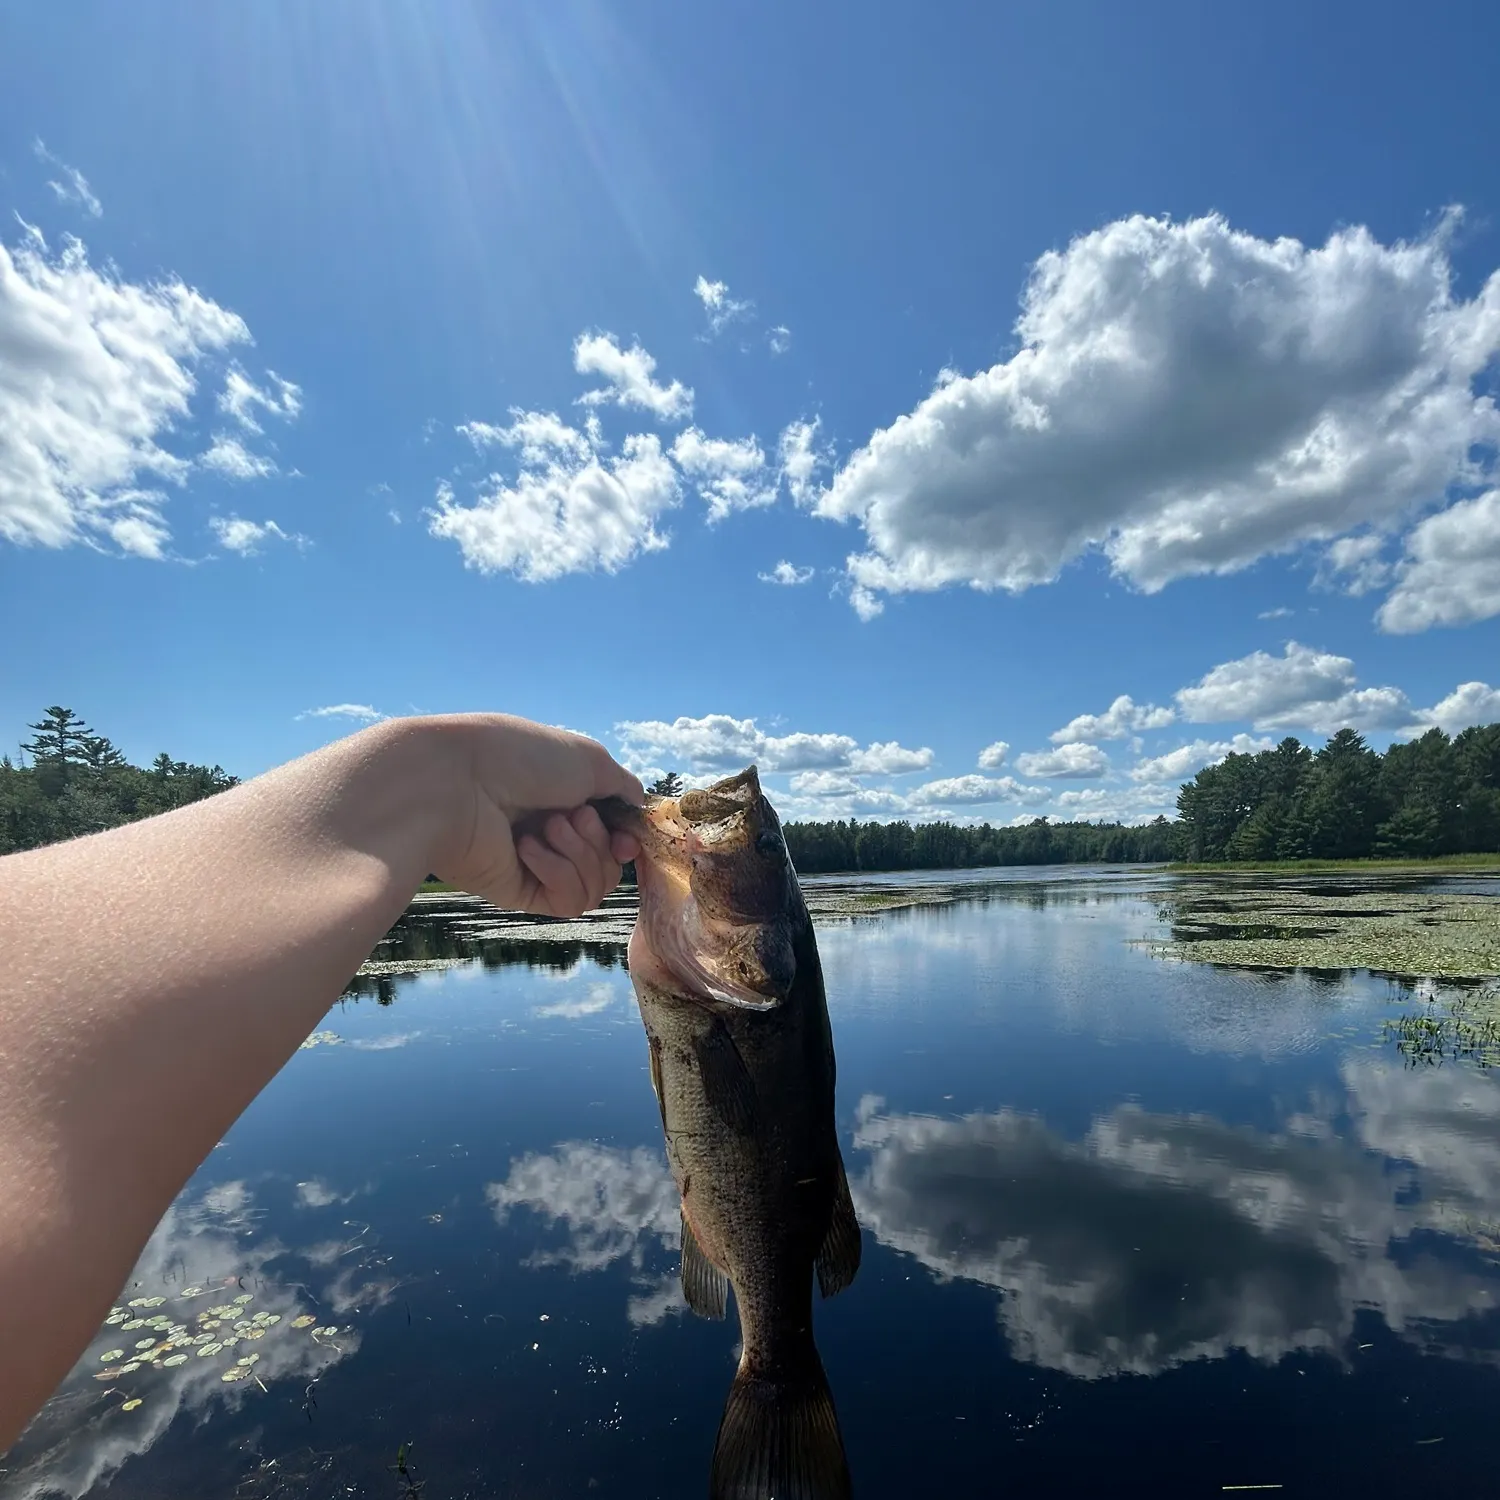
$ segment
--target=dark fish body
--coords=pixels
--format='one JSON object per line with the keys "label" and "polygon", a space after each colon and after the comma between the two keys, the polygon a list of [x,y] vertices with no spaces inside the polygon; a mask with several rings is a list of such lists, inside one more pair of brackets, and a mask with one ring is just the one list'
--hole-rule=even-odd
{"label": "dark fish body", "polygon": [[744,1347],[717,1440],[709,1493],[718,1500],[843,1500],[851,1489],[830,1391],[812,1337],[813,1274],[827,1297],[848,1286],[859,1266],[860,1239],[838,1146],[834,1109],[835,1062],[823,980],[813,929],[775,819],[752,769],[704,791],[652,804],[632,821],[617,808],[604,808],[606,819],[640,837],[641,912],[631,944],[630,968],[648,1040],[651,1077],[660,1106],[668,1159],[682,1199],[682,1285],[689,1307],[703,1316],[723,1318],[732,1285]]}

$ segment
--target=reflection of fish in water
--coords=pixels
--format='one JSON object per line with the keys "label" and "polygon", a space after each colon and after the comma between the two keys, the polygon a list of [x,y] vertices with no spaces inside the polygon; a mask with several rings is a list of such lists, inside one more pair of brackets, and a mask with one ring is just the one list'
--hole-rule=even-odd
{"label": "reflection of fish in water", "polygon": [[835,1064],[821,970],[811,923],[775,816],[752,768],[707,789],[650,801],[644,813],[613,800],[600,806],[606,822],[639,838],[640,911],[629,949],[630,970],[648,1037],[651,1075],[661,1110],[669,1162],[682,1199],[682,1286],[688,1304],[701,1315],[722,1319],[732,1284],[741,1324],[743,1351],[719,1430],[709,1487],[715,1500],[833,1500],[851,1492],[832,1396],[811,1333],[812,1273],[826,1297],[848,1286],[860,1263],[860,1236],[839,1151],[834,1120]]}

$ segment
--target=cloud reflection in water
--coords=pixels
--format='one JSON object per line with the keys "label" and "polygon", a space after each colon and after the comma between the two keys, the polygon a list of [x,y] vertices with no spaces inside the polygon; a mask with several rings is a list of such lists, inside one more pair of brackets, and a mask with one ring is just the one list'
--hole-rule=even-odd
{"label": "cloud reflection in water", "polygon": [[1097,1117],[1082,1140],[1068,1140],[1031,1115],[1006,1110],[954,1119],[885,1113],[878,1097],[861,1101],[855,1144],[871,1154],[852,1186],[861,1221],[881,1243],[918,1259],[939,1278],[963,1278],[1001,1291],[998,1316],[1016,1358],[1084,1378],[1158,1371],[1239,1348],[1268,1363],[1294,1350],[1341,1351],[1353,1331],[1356,1311],[1372,1309],[1401,1337],[1426,1352],[1473,1358],[1444,1328],[1493,1309],[1500,1284],[1473,1252],[1472,1227],[1500,1213],[1500,1093],[1487,1079],[1456,1071],[1412,1073],[1358,1061],[1344,1070],[1356,1142],[1301,1129],[1273,1135],[1201,1116],[1152,1114],[1129,1104]]}

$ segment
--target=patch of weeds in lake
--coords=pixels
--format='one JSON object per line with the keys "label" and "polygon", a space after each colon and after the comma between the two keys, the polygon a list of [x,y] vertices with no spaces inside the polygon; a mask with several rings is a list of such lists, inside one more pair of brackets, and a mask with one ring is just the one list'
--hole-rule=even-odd
{"label": "patch of weeds in lake", "polygon": [[1466,1062],[1486,1068],[1500,1066],[1500,987],[1489,986],[1479,989],[1441,988],[1431,985],[1419,987],[1419,1009],[1383,1023],[1383,1033],[1410,1067],[1434,1066],[1449,1062]]}
{"label": "patch of weeds in lake", "polygon": [[1400,976],[1478,980],[1500,975],[1500,901],[1490,897],[1437,891],[1355,890],[1288,881],[1211,883],[1187,880],[1158,899],[1158,916],[1171,929],[1169,939],[1146,939],[1145,946],[1158,957],[1237,967],[1340,971],[1360,969]]}

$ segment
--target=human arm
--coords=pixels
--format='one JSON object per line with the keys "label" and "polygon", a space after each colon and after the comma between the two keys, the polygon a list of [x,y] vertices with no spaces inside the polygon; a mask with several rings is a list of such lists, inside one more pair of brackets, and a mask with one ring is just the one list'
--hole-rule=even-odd
{"label": "human arm", "polygon": [[505,716],[470,715],[382,723],[201,803],[90,837],[0,859],[0,1304],[7,1309],[0,1351],[0,1452],[6,1448],[85,1348],[161,1215],[216,1142],[307,1036],[429,872],[506,907],[570,916],[598,904],[636,849],[626,837],[607,833],[588,801],[613,794],[640,801],[641,786],[593,741]]}

